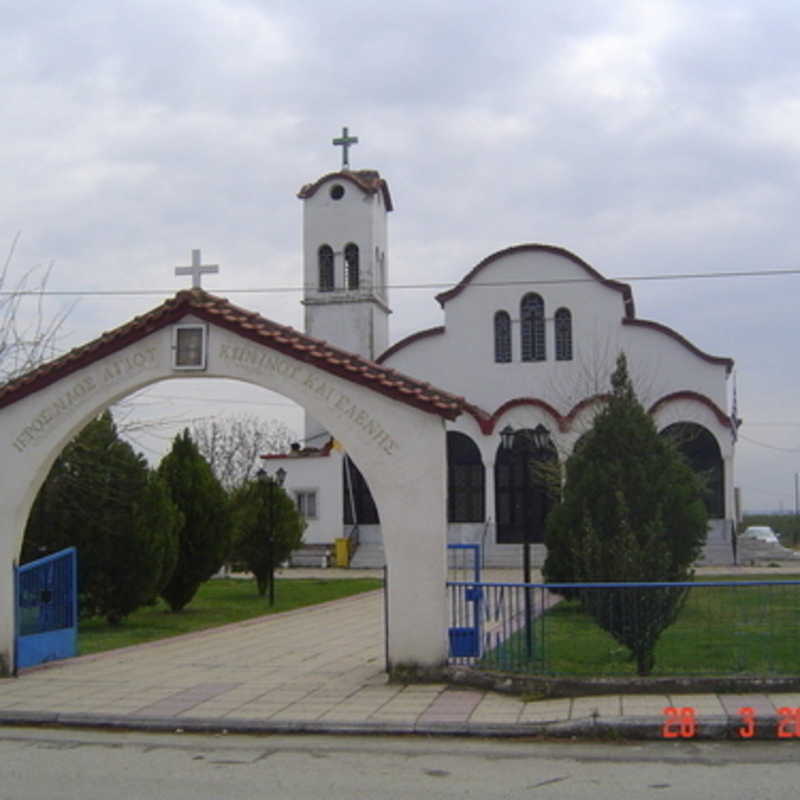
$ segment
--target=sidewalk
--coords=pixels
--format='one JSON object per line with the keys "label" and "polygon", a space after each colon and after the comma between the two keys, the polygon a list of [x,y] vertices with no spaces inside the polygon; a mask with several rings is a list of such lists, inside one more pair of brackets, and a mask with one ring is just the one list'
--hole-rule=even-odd
{"label": "sidewalk", "polygon": [[408,685],[389,684],[384,669],[383,592],[377,591],[313,607],[129,648],[48,664],[24,672],[18,679],[0,680],[0,725],[37,724],[183,731],[359,733],[496,736],[621,737],[655,739],[664,737],[665,707],[693,708],[693,718],[676,716],[665,732],[701,738],[738,738],[738,730],[750,731],[738,709],[751,707],[756,715],[755,738],[777,738],[780,719],[784,717],[781,731],[791,738],[800,731],[791,714],[779,709],[800,709],[800,694],[728,695],[622,695],[535,700],[440,684]]}

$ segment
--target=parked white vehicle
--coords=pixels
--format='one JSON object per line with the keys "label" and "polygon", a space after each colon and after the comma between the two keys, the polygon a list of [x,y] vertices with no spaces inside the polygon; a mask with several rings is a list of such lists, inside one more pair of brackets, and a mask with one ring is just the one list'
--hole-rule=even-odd
{"label": "parked white vehicle", "polygon": [[742,535],[742,538],[751,539],[773,544],[779,544],[779,538],[770,526],[749,526]]}

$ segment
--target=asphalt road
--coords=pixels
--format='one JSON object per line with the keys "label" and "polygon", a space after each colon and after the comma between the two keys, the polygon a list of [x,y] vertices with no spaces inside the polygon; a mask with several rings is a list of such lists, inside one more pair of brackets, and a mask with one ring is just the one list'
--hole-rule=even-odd
{"label": "asphalt road", "polygon": [[291,800],[354,800],[377,798],[486,798],[525,798],[619,800],[690,798],[745,800],[794,797],[800,784],[798,740],[779,742],[558,743],[541,741],[492,741],[463,738],[304,736],[247,736],[166,734],[11,728],[0,728],[0,800],[140,800],[238,800],[248,798],[287,798]]}

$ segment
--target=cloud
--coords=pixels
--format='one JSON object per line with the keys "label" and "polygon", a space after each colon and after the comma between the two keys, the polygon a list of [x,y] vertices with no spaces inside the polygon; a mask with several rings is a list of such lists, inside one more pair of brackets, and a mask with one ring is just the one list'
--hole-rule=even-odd
{"label": "cloud", "polygon": [[[390,220],[390,278],[397,283],[455,282],[487,254],[512,244],[534,240],[566,246],[608,276],[795,267],[800,261],[796,231],[798,14],[786,0],[616,0],[567,0],[558,4],[425,0],[390,5],[367,0],[295,3],[278,0],[91,0],[59,4],[30,0],[5,8],[2,28],[4,117],[0,143],[5,188],[0,192],[0,244],[23,230],[16,266],[55,262],[53,285],[65,288],[179,288],[171,269],[198,247],[223,271],[206,283],[210,288],[297,287],[301,279],[301,206],[295,195],[300,186],[339,166],[339,155],[330,142],[346,124],[361,140],[352,152],[352,166],[378,168],[389,181],[396,209]],[[639,313],[677,328],[704,350],[734,357],[739,365],[743,415],[764,421],[796,400],[789,345],[795,337],[796,278],[634,284]],[[75,345],[155,304],[160,298],[84,298],[70,321]],[[432,291],[393,291],[393,338],[442,322]],[[231,297],[297,327],[303,322],[298,292]],[[774,451],[741,445],[738,468],[743,482],[762,482]],[[775,436],[791,439],[793,428],[784,426]]]}

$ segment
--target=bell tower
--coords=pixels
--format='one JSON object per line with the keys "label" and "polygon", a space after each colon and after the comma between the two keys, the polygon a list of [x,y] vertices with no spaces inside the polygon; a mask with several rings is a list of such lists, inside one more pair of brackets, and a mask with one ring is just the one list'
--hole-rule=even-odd
{"label": "bell tower", "polygon": [[[332,144],[342,147],[342,168],[302,187],[297,196],[303,201],[303,240],[305,332],[309,335],[374,361],[388,346],[388,292],[387,215],[393,208],[387,182],[374,170],[350,170],[348,149],[359,140],[349,135],[346,126],[341,137],[334,139]],[[323,431],[307,418],[306,439],[312,438]]]}
{"label": "bell tower", "polygon": [[313,183],[303,186],[297,196],[303,201],[303,232],[305,333],[367,358],[374,359],[388,347],[388,295],[387,214],[393,209],[387,182],[374,170],[350,170],[348,150],[358,139],[349,136],[345,127],[342,136],[332,141],[343,148],[343,165],[340,171],[327,174]]}

